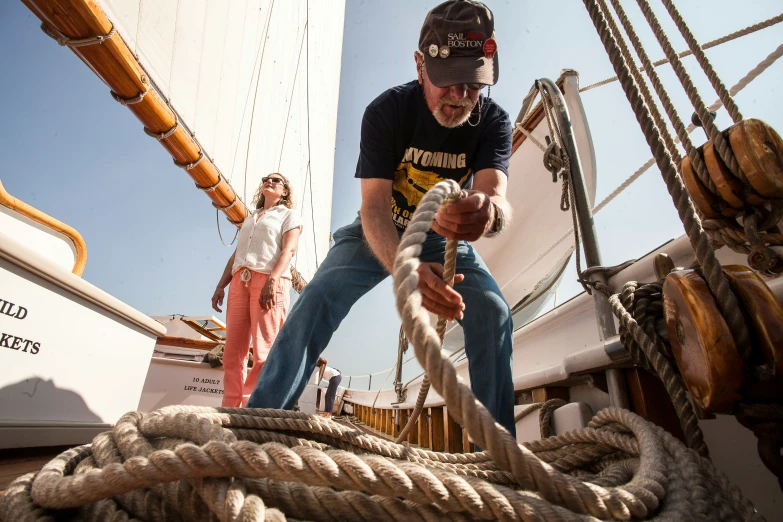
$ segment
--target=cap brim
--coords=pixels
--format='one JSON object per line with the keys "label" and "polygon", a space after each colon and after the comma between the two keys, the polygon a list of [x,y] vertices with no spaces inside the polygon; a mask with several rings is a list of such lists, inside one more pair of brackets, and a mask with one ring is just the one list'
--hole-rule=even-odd
{"label": "cap brim", "polygon": [[491,59],[484,57],[451,57],[443,59],[438,57],[433,58],[425,53],[424,59],[429,79],[435,86],[442,88],[458,84],[478,83],[486,85],[494,85],[498,82],[499,70],[498,53]]}

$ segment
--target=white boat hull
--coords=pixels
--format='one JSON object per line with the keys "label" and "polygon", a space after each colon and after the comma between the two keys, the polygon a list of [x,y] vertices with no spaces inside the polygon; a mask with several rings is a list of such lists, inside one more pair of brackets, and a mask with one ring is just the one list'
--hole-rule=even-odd
{"label": "white boat hull", "polygon": [[86,443],[119,419],[123,413],[136,409],[156,338],[166,332],[161,325],[31,250],[5,234],[0,233],[0,298],[7,304],[1,305],[0,324],[0,364],[4,369],[0,377],[0,448],[61,445]]}

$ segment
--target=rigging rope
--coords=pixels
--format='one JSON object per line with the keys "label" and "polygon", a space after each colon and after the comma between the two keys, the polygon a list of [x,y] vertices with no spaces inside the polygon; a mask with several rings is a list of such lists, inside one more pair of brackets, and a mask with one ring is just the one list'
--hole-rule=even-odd
{"label": "rigging rope", "polygon": [[[272,1],[267,18],[261,50],[261,57],[259,62],[257,75],[256,78],[256,86],[254,90],[253,102],[249,124],[248,139],[247,143],[245,167],[243,175],[243,196],[247,197],[247,173],[249,161],[249,157],[256,104],[259,88],[261,71],[263,66],[263,61],[265,53],[266,43],[268,39],[267,36],[271,22],[272,13],[274,6],[274,0]],[[240,124],[240,133],[241,131],[241,122]],[[243,120],[244,118],[244,111],[243,113]],[[239,138],[237,145],[238,147]]]}
{"label": "rigging rope", "polygon": [[[606,22],[595,0],[583,0],[589,13],[632,108],[663,177],[700,265],[703,269],[708,284],[715,297],[720,310],[731,330],[735,335],[738,348],[746,360],[750,353],[750,339],[748,329],[736,298],[731,290],[707,236],[702,227],[688,194],[671,158],[663,146],[655,126],[612,36],[607,27]],[[706,108],[699,112],[701,117]],[[705,117],[712,118],[707,113]]]}
{"label": "rigging rope", "polygon": [[[734,32],[717,39],[708,42],[700,47],[704,50],[715,47],[761,30],[775,25],[783,21],[783,13],[776,16]],[[588,91],[617,81],[617,75],[586,86],[579,89],[580,92]],[[668,58],[663,58],[652,63],[653,68],[669,63]],[[687,50],[676,54],[680,59],[694,54],[691,50]]]}
{"label": "rigging rope", "polygon": [[310,133],[310,106],[309,102],[310,98],[309,93],[309,32],[309,0],[306,3],[306,85],[306,104],[307,126],[307,148],[308,152],[307,173],[305,182],[308,186],[309,190],[311,206],[311,222],[313,229],[313,238],[316,271],[319,267],[317,243],[315,230],[314,207],[312,187],[312,171],[311,156]]}
{"label": "rigging rope", "polygon": [[[255,65],[258,61],[259,74],[256,78],[260,78],[260,70],[263,64],[263,61],[269,28],[275,0],[272,0],[270,6],[266,21],[263,37],[259,44],[254,61],[254,67],[251,73],[251,81],[249,85],[239,129],[241,134],[241,131],[247,111],[249,101],[252,90],[252,75],[256,72]],[[235,164],[239,145],[241,141],[239,135],[236,142],[235,151],[231,161],[231,177],[233,177],[233,171]],[[246,180],[247,160],[244,175],[244,190],[246,194]],[[252,117],[251,119],[249,133],[252,132]],[[258,84],[257,79],[255,94],[257,96]],[[255,106],[255,97],[254,99],[254,108]]]}
{"label": "rigging rope", "polygon": [[[709,112],[685,68],[677,56],[675,51],[647,0],[636,0],[653,32],[670,61],[674,71],[696,112],[703,126],[720,157],[733,175],[749,187],[747,180],[742,172],[737,160],[727,141],[715,124],[713,116]],[[747,346],[746,342],[738,339],[738,344]]]}
{"label": "rigging rope", "polygon": [[396,362],[389,371],[385,379],[382,384],[379,388],[372,405],[373,412],[375,410],[375,406],[378,398],[382,390],[389,378],[396,368],[397,367],[397,363]]}
{"label": "rigging rope", "polygon": [[688,45],[711,84],[718,94],[724,106],[729,113],[734,123],[741,121],[743,117],[733,99],[723,83],[718,76],[695,37],[675,6],[671,0],[662,0],[663,3],[681,34],[686,41]]}
{"label": "rigging rope", "polygon": [[[736,95],[740,92],[778,60],[783,54],[783,45],[780,45],[752,69],[729,90],[732,95]],[[712,220],[704,220],[703,225],[711,241],[716,245],[726,244],[730,248],[734,249],[741,239],[733,230],[724,230],[726,224]],[[654,158],[650,158],[607,196],[592,208],[594,214],[599,212],[624,191],[656,163]],[[566,232],[517,273],[510,281],[513,281],[538,263],[572,233],[573,229],[569,228]],[[515,127],[532,140],[534,144],[544,152],[547,148],[534,137],[519,122]],[[719,98],[707,109],[711,112],[716,111],[722,104]],[[698,127],[692,123],[684,130],[688,135]],[[776,245],[776,236],[765,236],[771,238],[769,241]],[[738,252],[749,253],[738,246]],[[737,241],[732,241],[731,237],[736,237]],[[783,238],[779,244],[783,246]],[[679,143],[679,137],[674,142]]]}

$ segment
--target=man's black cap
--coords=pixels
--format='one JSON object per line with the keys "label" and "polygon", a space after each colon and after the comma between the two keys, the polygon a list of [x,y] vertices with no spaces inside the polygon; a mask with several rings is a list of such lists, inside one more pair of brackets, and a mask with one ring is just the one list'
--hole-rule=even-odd
{"label": "man's black cap", "polygon": [[498,81],[499,71],[497,44],[495,39],[493,13],[483,3],[469,0],[450,0],[435,7],[428,14],[420,31],[419,50],[423,53],[429,79],[435,86],[442,87],[458,84],[478,83],[492,86]]}

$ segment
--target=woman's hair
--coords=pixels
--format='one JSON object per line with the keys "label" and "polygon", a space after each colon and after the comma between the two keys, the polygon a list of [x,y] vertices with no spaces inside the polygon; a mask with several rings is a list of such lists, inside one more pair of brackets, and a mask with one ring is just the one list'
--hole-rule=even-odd
{"label": "woman's hair", "polygon": [[316,368],[320,368],[318,376],[318,384],[322,380],[325,373],[326,368],[327,360],[321,357],[318,361],[316,365]]}
{"label": "woman's hair", "polygon": [[[280,198],[279,205],[282,205],[290,209],[294,208],[293,192],[288,179],[283,175],[274,171],[266,176],[276,175],[281,177],[284,181],[283,186],[287,190],[288,194]],[[262,181],[259,185],[253,199],[252,204],[255,209],[263,208],[265,199],[263,192],[264,181]]]}

